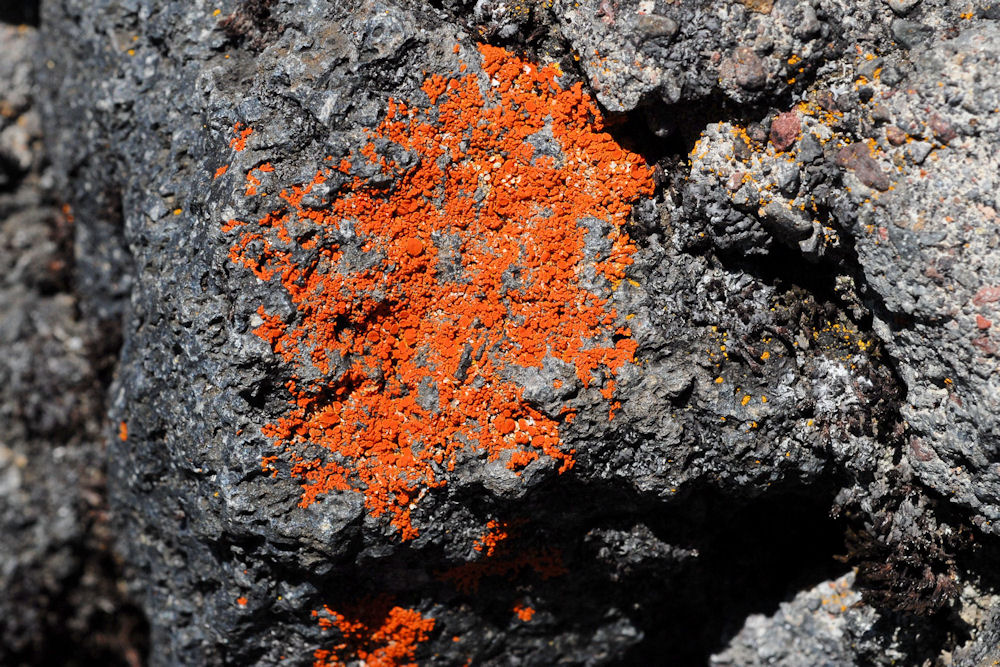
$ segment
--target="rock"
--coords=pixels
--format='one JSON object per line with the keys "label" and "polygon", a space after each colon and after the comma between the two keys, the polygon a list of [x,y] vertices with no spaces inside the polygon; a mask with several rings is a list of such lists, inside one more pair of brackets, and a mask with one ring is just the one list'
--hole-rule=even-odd
{"label": "rock", "polygon": [[[116,633],[137,619],[118,587],[110,542],[147,623],[152,664],[339,664],[381,661],[424,664],[659,664],[665,655],[678,664],[910,664],[991,657],[995,618],[986,567],[998,557],[996,290],[997,61],[997,25],[956,16],[946,3],[923,3],[910,51],[891,39],[901,20],[878,0],[797,2],[483,2],[235,3],[214,15],[196,2],[43,2],[35,84],[6,86],[15,115],[40,104],[48,158],[23,149],[23,137],[40,142],[37,125],[0,122],[5,189],[32,180],[61,201],[0,199],[0,252],[7,258],[0,296],[4,425],[13,425],[0,450],[0,492],[7,503],[0,566],[9,600],[0,631],[3,662],[31,662],[58,627],[69,651],[99,644],[100,633],[73,619],[108,608]],[[101,469],[107,469],[111,523],[103,521]],[[144,648],[132,639],[118,643],[122,663]],[[45,609],[77,609],[64,624]]]}
{"label": "rock", "polygon": [[[142,616],[122,593],[121,573],[112,555],[105,489],[105,384],[102,378],[112,366],[117,352],[114,323],[90,321],[73,292],[73,212],[51,190],[52,174],[43,151],[34,63],[39,49],[39,34],[33,26],[0,24],[0,165],[11,168],[0,190],[0,314],[0,489],[0,589],[0,663],[14,665],[82,663],[124,665],[147,649]],[[30,3],[7,3],[0,16],[31,20]]]}
{"label": "rock", "polygon": [[[861,5],[840,0],[824,0],[816,5],[768,0],[746,0],[738,4],[723,0],[712,0],[697,6],[676,2],[661,3],[642,2],[627,6],[602,0],[558,1],[553,4],[553,19],[579,58],[579,64],[588,79],[594,83],[598,101],[612,111],[628,111],[658,100],[672,105],[720,94],[740,104],[764,100],[774,93],[793,90],[801,72],[814,69],[837,54],[849,42],[866,42],[888,36],[888,18],[878,13],[879,0],[862,0]],[[844,36],[844,43],[830,38],[836,33]]]}
{"label": "rock", "polygon": [[889,179],[877,162],[871,155],[870,149],[865,143],[855,143],[840,150],[836,157],[836,165],[852,170],[861,182],[867,186],[882,191],[888,190],[890,183]]}
{"label": "rock", "polygon": [[854,575],[849,573],[796,595],[794,599],[782,603],[773,615],[756,614],[747,619],[746,623],[723,651],[712,656],[710,664],[714,666],[778,664],[803,667],[822,664],[857,665],[865,662],[862,656],[877,656],[885,650],[881,635],[871,630],[880,619],[878,612],[864,604],[856,588]]}
{"label": "rock", "polygon": [[667,37],[672,37],[678,32],[679,28],[677,22],[668,17],[652,14],[639,16],[637,20],[637,28],[640,34],[646,39],[655,39]]}
{"label": "rock", "polygon": [[899,16],[904,16],[910,12],[919,2],[921,0],[884,0],[887,5]]}
{"label": "rock", "polygon": [[[1000,283],[993,255],[978,239],[1000,221],[993,203],[979,202],[979,192],[992,191],[996,164],[995,116],[985,108],[1000,101],[994,80],[977,78],[972,72],[992,72],[1000,60],[1000,34],[995,24],[984,24],[964,30],[956,37],[935,42],[920,55],[906,86],[915,92],[892,103],[895,118],[909,118],[917,129],[929,109],[936,109],[937,119],[928,119],[920,140],[899,147],[909,151],[911,164],[903,168],[895,186],[903,199],[874,205],[871,212],[858,213],[857,229],[870,225],[896,229],[885,237],[867,236],[859,246],[861,261],[872,287],[885,298],[886,318],[893,319],[888,313],[912,313],[914,330],[892,325],[881,334],[902,361],[901,372],[912,390],[902,410],[912,431],[935,456],[918,458],[913,464],[921,478],[947,496],[951,502],[967,507],[989,522],[1000,509],[994,494],[993,469],[984,448],[991,448],[995,394],[988,380],[996,364],[992,334],[983,336],[976,316],[992,321],[991,288]],[[938,84],[947,81],[969,86],[970,98],[986,102],[986,107],[973,106],[978,138],[954,142],[953,130],[969,123],[968,109],[947,110],[944,100],[950,93]],[[928,157],[932,141],[943,142],[947,137],[951,142]],[[951,255],[948,247],[964,247],[960,261]],[[903,253],[910,260],[894,264],[896,253]],[[959,358],[976,360],[968,365],[955,363]],[[975,183],[970,177],[970,165],[976,165]]]}
{"label": "rock", "polygon": [[794,112],[787,112],[777,115],[771,124],[770,133],[770,139],[776,150],[781,151],[788,150],[795,142],[798,138],[801,130],[800,121],[798,115]]}
{"label": "rock", "polygon": [[823,155],[822,146],[813,134],[807,132],[802,138],[798,146],[798,160],[806,164],[811,163],[817,160]]}
{"label": "rock", "polygon": [[910,50],[931,38],[932,30],[929,26],[919,22],[905,19],[897,19],[892,22],[892,33],[902,46]]}
{"label": "rock", "polygon": [[933,147],[933,146],[930,142],[922,141],[915,141],[906,146],[907,155],[912,164],[918,165],[923,164]]}
{"label": "rock", "polygon": [[957,137],[957,133],[952,125],[937,114],[932,114],[928,121],[929,126],[933,132],[935,138],[943,144],[947,144]]}
{"label": "rock", "polygon": [[739,47],[731,56],[724,61],[720,68],[720,73],[723,78],[730,78],[741,88],[750,91],[762,89],[767,81],[767,76],[762,59],[749,47]]}
{"label": "rock", "polygon": [[892,146],[899,146],[906,142],[907,136],[903,130],[895,126],[890,126],[885,129],[886,138]]}

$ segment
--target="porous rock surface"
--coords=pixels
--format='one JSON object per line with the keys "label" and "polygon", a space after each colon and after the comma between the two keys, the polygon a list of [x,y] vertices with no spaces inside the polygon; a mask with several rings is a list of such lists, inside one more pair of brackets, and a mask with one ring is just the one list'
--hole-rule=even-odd
{"label": "porous rock surface", "polygon": [[[106,462],[113,531],[131,593],[150,620],[151,664],[321,664],[367,660],[441,664],[913,664],[937,660],[973,665],[995,653],[998,466],[995,329],[1000,283],[996,262],[999,15],[991,2],[626,2],[189,2],[52,0],[44,5],[36,59],[52,188],[72,211],[76,265],[72,294],[32,296],[30,275],[7,275],[2,307],[23,314],[18,298],[74,305],[52,315],[89,334],[119,322],[122,342],[111,389],[60,386],[66,401],[101,401],[68,452]],[[489,342],[448,356],[432,330],[449,307],[438,286],[476,284],[468,266],[482,237],[503,249],[518,213],[487,214],[533,184],[501,177],[567,163],[575,154],[591,160],[537,198],[537,220],[572,222],[551,263],[580,278],[557,332],[513,315],[512,300],[537,274],[526,235],[507,270],[479,294],[501,294],[502,318],[479,312],[452,335]],[[476,209],[508,236],[436,227],[413,243],[367,224],[423,224],[436,206],[456,220]],[[397,444],[408,420],[456,429],[445,457],[420,449],[435,433],[386,454],[378,429]],[[515,125],[457,124],[478,93],[504,109],[516,95]],[[405,196],[420,177],[475,167],[476,188]],[[442,397],[484,388],[517,388],[503,415]],[[507,353],[526,327],[551,335],[538,365],[515,364]],[[22,486],[19,469],[42,465],[50,450],[8,448],[5,498]],[[408,365],[415,379],[387,415],[373,407]],[[586,214],[559,205],[607,182],[617,184]],[[74,361],[73,333],[55,352],[27,349],[22,360]],[[582,349],[558,336],[599,310]],[[360,451],[330,438],[352,414],[348,442],[372,442]],[[418,288],[441,299],[414,323]],[[87,487],[67,474],[55,474],[65,499]],[[548,118],[520,140],[488,148],[539,117]],[[374,367],[368,362],[384,346],[397,364]],[[85,532],[86,522],[69,514],[67,530]],[[52,529],[48,542],[79,539]],[[365,214],[332,213],[352,202]],[[375,199],[398,207],[385,218]],[[80,377],[100,375],[91,359]]]}

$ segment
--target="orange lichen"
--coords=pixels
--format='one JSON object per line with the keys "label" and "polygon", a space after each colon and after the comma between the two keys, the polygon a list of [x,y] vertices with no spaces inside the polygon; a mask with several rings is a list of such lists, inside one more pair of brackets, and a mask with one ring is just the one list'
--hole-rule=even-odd
{"label": "orange lichen", "polygon": [[234,151],[239,152],[245,150],[248,137],[252,134],[253,129],[249,127],[245,127],[242,123],[238,122],[233,127],[234,137],[230,141],[230,146]]}
{"label": "orange lichen", "polygon": [[242,606],[246,606],[248,603],[248,599],[245,597],[240,596],[236,601],[238,605]]}
{"label": "orange lichen", "polygon": [[223,165],[216,170],[214,174],[213,179],[217,179],[224,175],[228,171],[229,165]]}
{"label": "orange lichen", "polygon": [[276,477],[278,473],[277,469],[272,466],[277,461],[279,457],[275,456],[264,456],[261,460],[261,468],[262,472],[269,473],[271,477]]}
{"label": "orange lichen", "polygon": [[507,530],[508,526],[506,522],[499,522],[495,520],[490,520],[487,525],[487,532],[481,537],[476,542],[473,546],[476,551],[484,552],[485,556],[492,557],[498,544],[509,537]]}
{"label": "orange lichen", "polygon": [[[289,412],[263,429],[292,463],[291,475],[305,480],[302,508],[331,491],[360,490],[373,517],[388,515],[404,541],[418,535],[409,515],[426,490],[443,485],[463,452],[503,462],[515,472],[542,455],[559,463],[561,473],[573,465],[573,453],[560,447],[558,420],[545,416],[522,399],[523,389],[504,377],[507,367],[541,367],[550,356],[572,365],[584,388],[596,383],[610,401],[618,368],[632,360],[636,345],[606,300],[612,285],[622,280],[635,248],[622,229],[635,198],[652,192],[651,173],[639,156],[622,148],[602,128],[601,114],[579,84],[563,90],[552,67],[538,68],[496,47],[480,46],[486,79],[470,74],[450,79],[432,74],[422,87],[432,106],[425,108],[390,99],[386,116],[359,154],[395,179],[391,187],[371,185],[354,176],[331,202],[305,204],[313,189],[351,169],[345,158],[337,169],[321,166],[311,182],[280,191],[282,206],[252,224],[230,219],[222,229],[244,228],[229,257],[265,281],[278,280],[297,310],[293,319],[258,311],[263,323],[254,330],[286,362],[311,370],[288,379]],[[610,222],[602,257],[588,257],[584,249],[587,218]],[[392,143],[420,159],[406,170],[375,149]],[[334,240],[344,227],[362,246],[350,253]],[[530,140],[546,137],[554,149],[540,156]],[[248,174],[247,196],[257,192]]]}
{"label": "orange lichen", "polygon": [[121,421],[119,425],[118,436],[121,441],[127,441],[128,437],[128,430],[126,421]]}
{"label": "orange lichen", "polygon": [[389,608],[389,598],[384,596],[365,601],[360,605],[354,621],[326,606],[324,610],[329,617],[313,612],[320,626],[326,629],[336,627],[342,635],[342,641],[331,649],[321,649],[314,652],[314,667],[341,667],[356,660],[367,667],[415,667],[414,657],[418,644],[426,641],[435,624],[434,618],[425,618],[416,610],[395,606]]}
{"label": "orange lichen", "polygon": [[525,605],[520,601],[514,604],[513,610],[520,620],[524,622],[530,622],[535,614],[535,610],[532,608]]}
{"label": "orange lichen", "polygon": [[269,162],[248,170],[246,177],[245,196],[254,196],[258,194],[257,188],[262,184],[262,179],[254,172],[267,173],[274,172],[274,168]]}

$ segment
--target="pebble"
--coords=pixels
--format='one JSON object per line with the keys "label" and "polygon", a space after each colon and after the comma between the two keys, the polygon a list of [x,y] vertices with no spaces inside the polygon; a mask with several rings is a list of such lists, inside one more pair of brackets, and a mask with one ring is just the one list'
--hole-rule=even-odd
{"label": "pebble", "polygon": [[637,20],[637,32],[645,39],[654,39],[673,36],[679,31],[679,26],[677,22],[671,18],[653,14],[639,16]]}
{"label": "pebble", "polygon": [[933,147],[930,143],[921,141],[913,142],[908,146],[907,154],[912,164],[919,165],[923,163]]}
{"label": "pebble", "polygon": [[932,29],[928,26],[919,22],[903,19],[897,19],[892,22],[891,27],[893,35],[899,43],[907,49],[911,49],[915,46],[929,39],[932,33]]}
{"label": "pebble", "polygon": [[770,130],[770,139],[776,150],[781,151],[786,151],[793,145],[800,135],[801,129],[800,120],[797,113],[793,111],[779,114],[772,122]]}
{"label": "pebble", "polygon": [[896,126],[890,126],[885,129],[886,138],[891,145],[896,146],[902,145],[906,141],[907,137],[906,132]]}
{"label": "pebble", "polygon": [[897,15],[902,16],[908,14],[919,2],[919,0],[883,0]]}
{"label": "pebble", "polygon": [[932,114],[928,122],[929,126],[933,132],[935,137],[944,144],[948,144],[952,139],[956,138],[957,134],[952,125],[937,114]]}
{"label": "pebble", "polygon": [[876,160],[871,156],[868,146],[863,143],[856,143],[839,150],[836,159],[836,165],[852,170],[860,181],[868,187],[882,191],[888,190],[891,182]]}
{"label": "pebble", "polygon": [[767,77],[762,60],[750,47],[739,47],[735,52],[719,70],[730,70],[737,85],[745,90],[760,90],[766,85]]}

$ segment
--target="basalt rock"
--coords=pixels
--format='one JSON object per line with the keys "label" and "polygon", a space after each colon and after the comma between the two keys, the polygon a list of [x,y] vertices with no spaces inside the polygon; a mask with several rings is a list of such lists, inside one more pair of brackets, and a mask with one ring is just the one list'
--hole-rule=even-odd
{"label": "basalt rock", "polygon": [[[133,598],[149,619],[150,664],[679,664],[914,664],[946,655],[969,666],[991,654],[998,503],[994,324],[1000,289],[995,269],[998,27],[977,4],[853,2],[394,2],[300,3],[250,0],[220,3],[55,0],[44,5],[35,56],[46,147],[50,227],[73,219],[74,281],[47,277],[43,225],[15,251],[22,260],[2,298],[6,331],[32,301],[52,305],[51,339],[11,333],[19,358],[75,368],[44,401],[21,389],[25,429],[58,422],[51,401],[84,402],[81,419],[49,439],[106,471],[113,538]],[[89,540],[94,527],[52,503],[90,488],[57,468],[42,486],[41,517],[65,516],[66,531],[43,531],[47,545]],[[10,448],[6,488],[23,488],[19,467],[43,471],[48,450]],[[41,170],[5,136],[0,132],[0,178]],[[19,240],[21,208],[4,214],[8,238]],[[105,350],[76,368],[77,348]],[[899,13],[921,28],[901,38]],[[2,649],[26,655],[4,629]]]}

